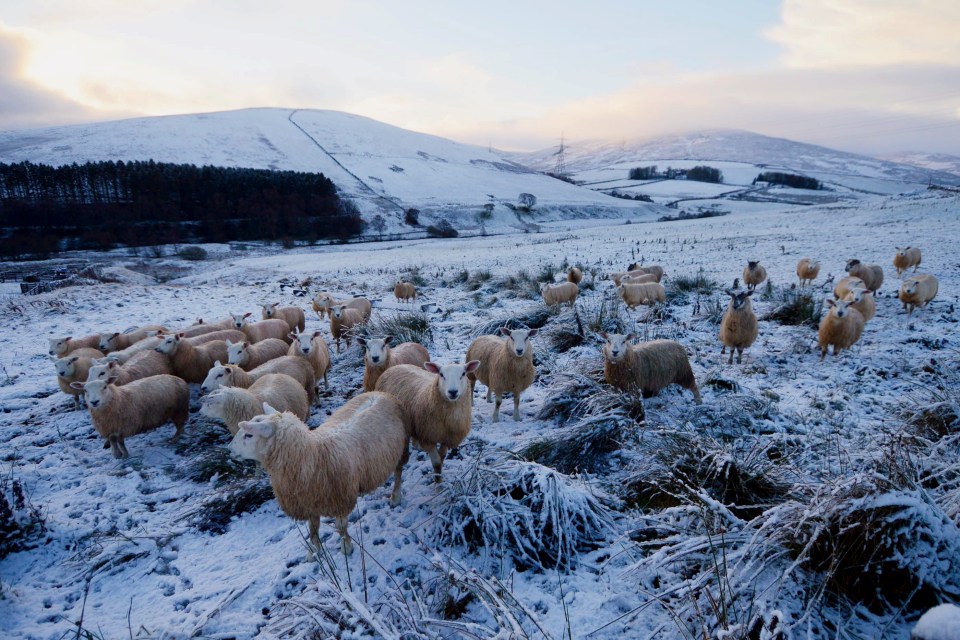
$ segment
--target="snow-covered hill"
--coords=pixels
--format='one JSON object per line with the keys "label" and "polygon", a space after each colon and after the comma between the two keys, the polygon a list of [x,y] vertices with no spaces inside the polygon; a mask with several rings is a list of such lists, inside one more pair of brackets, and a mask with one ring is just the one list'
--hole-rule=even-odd
{"label": "snow-covered hill", "polygon": [[516,216],[503,204],[515,204],[520,193],[532,193],[538,200],[533,220],[588,217],[656,217],[658,208],[642,203],[626,202],[554,179],[518,165],[489,150],[395,127],[364,117],[333,111],[277,109],[264,108],[202,114],[141,118],[82,125],[0,133],[0,162],[31,161],[57,165],[95,160],[143,160],[321,172],[331,178],[345,195],[355,200],[367,216],[380,213],[399,226],[405,208],[420,208],[425,216],[444,216],[459,228],[475,225],[485,204],[498,204],[486,226],[518,223]]}
{"label": "snow-covered hill", "polygon": [[950,173],[960,176],[960,156],[938,153],[914,152],[907,152],[882,157],[882,159],[892,162],[913,166],[932,171]]}

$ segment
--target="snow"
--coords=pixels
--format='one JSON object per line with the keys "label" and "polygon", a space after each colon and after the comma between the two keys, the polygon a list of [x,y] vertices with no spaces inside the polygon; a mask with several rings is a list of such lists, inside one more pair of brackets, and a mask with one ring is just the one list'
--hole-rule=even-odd
{"label": "snow", "polygon": [[[642,310],[628,314],[629,324],[643,336],[676,339],[686,347],[704,396],[704,407],[693,406],[688,393],[672,389],[645,402],[649,426],[633,435],[654,444],[659,433],[708,430],[710,437],[734,449],[801,448],[784,472],[801,486],[852,477],[885,456],[885,443],[905,405],[930,399],[925,394],[956,366],[960,272],[955,245],[960,233],[960,195],[934,191],[795,209],[751,202],[723,218],[629,225],[609,220],[548,223],[537,233],[427,241],[418,240],[278,250],[215,251],[206,262],[182,263],[187,274],[161,284],[123,282],[69,288],[0,305],[0,476],[22,480],[28,500],[41,511],[48,527],[35,546],[0,559],[0,614],[5,638],[53,639],[77,632],[76,621],[103,637],[140,636],[269,637],[302,602],[335,603],[356,620],[390,602],[391,611],[437,619],[447,590],[474,589],[461,622],[507,629],[512,619],[533,636],[538,625],[552,638],[592,634],[592,638],[683,636],[665,602],[685,604],[716,584],[692,580],[679,560],[709,556],[710,547],[690,532],[700,513],[724,513],[725,544],[732,552],[748,544],[752,533],[726,504],[704,493],[699,506],[668,511],[626,509],[608,494],[622,485],[645,451],[625,441],[606,472],[540,475],[562,483],[571,502],[595,495],[612,513],[601,542],[580,551],[571,571],[517,570],[506,547],[473,548],[457,543],[437,514],[480,468],[520,464],[513,455],[531,442],[570,428],[535,416],[568,375],[600,368],[599,343],[589,340],[562,354],[552,350],[544,331],[535,341],[539,379],[522,397],[520,422],[511,421],[512,403],[504,403],[504,421],[494,424],[481,387],[475,400],[472,437],[444,466],[445,484],[433,485],[429,460],[417,452],[406,467],[403,505],[388,507],[389,484],[362,498],[349,526],[359,550],[345,561],[330,522],[320,524],[326,559],[317,563],[303,562],[306,527],[284,516],[273,499],[228,520],[217,533],[198,528],[234,481],[218,473],[193,479],[199,453],[221,454],[228,441],[225,429],[192,412],[183,442],[172,446],[170,426],[127,440],[132,458],[116,462],[95,436],[85,411],[75,411],[56,385],[44,338],[53,335],[79,335],[155,322],[176,326],[258,307],[265,300],[309,306],[285,284],[311,275],[311,289],[369,295],[379,316],[410,308],[387,293],[396,277],[416,267],[424,281],[420,302],[432,304],[430,354],[440,363],[462,358],[476,327],[536,305],[506,290],[455,284],[457,273],[489,270],[493,281],[525,270],[532,275],[549,266],[558,280],[563,259],[605,272],[620,270],[633,260],[663,264],[671,278],[702,272],[727,287],[749,259],[764,263],[775,285],[793,283],[796,261],[808,255],[824,262],[818,286],[853,256],[885,266],[887,280],[878,299],[878,313],[853,351],[819,362],[813,329],[760,321],[760,337],[739,365],[727,366],[718,349],[715,326],[694,311],[696,296],[672,303],[662,324]],[[822,584],[817,576],[794,566],[781,549],[772,549],[768,565],[729,566],[755,576],[757,612],[768,628],[778,623],[807,638],[835,637],[835,625],[848,625],[849,637],[904,637],[917,611],[851,614],[845,604],[804,612],[806,598]],[[930,307],[908,320],[894,296],[893,247],[908,242],[923,249],[923,270],[940,278],[940,294]],[[356,345],[335,357],[330,386],[308,420],[314,427],[358,389],[363,359]],[[584,316],[613,290],[602,277],[577,302]],[[658,530],[663,551],[636,542],[631,534]],[[753,299],[759,317],[774,307],[760,292]],[[722,435],[708,417],[727,416]],[[735,393],[707,381],[735,381]],[[314,317],[308,317],[308,330],[327,328]],[[268,486],[253,470],[245,481]],[[113,256],[119,268],[131,266],[121,254]],[[271,154],[262,143],[252,143],[265,159]],[[392,617],[385,629],[402,630]]]}
{"label": "snow", "polygon": [[953,604],[942,604],[932,608],[923,615],[912,631],[912,637],[918,640],[960,640],[960,607]]}

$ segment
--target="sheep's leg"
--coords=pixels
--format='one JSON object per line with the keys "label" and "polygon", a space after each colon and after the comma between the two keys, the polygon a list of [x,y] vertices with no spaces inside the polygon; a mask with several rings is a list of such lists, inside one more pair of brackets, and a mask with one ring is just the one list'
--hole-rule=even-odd
{"label": "sheep's leg", "polygon": [[441,460],[442,461],[446,459],[449,449],[446,445],[441,444],[438,449],[438,454]]}
{"label": "sheep's leg", "polygon": [[736,350],[736,348],[731,347],[731,349],[727,363],[728,365],[733,363],[734,354]]}
{"label": "sheep's leg", "polygon": [[174,423],[175,427],[175,433],[171,438],[170,442],[173,443],[177,442],[181,437],[184,431],[184,421],[179,423]]}
{"label": "sheep's leg", "polygon": [[341,537],[341,545],[343,553],[346,555],[352,554],[353,548],[352,542],[348,530],[348,517],[336,517],[335,520],[336,527]]}
{"label": "sheep's leg", "polygon": [[492,392],[489,386],[488,385],[486,396],[486,402],[488,403],[492,402]]}
{"label": "sheep's leg", "polygon": [[726,345],[724,344],[723,343],[721,351],[721,355],[725,354],[726,352]]}
{"label": "sheep's leg", "polygon": [[118,442],[123,458],[129,458],[129,453],[125,445],[125,441],[123,436],[118,437]]}
{"label": "sheep's leg", "polygon": [[389,503],[391,507],[396,507],[402,502],[402,473],[404,465],[408,462],[410,456],[409,447],[409,443],[404,443],[404,450],[395,470],[394,476],[395,482]]}
{"label": "sheep's leg", "polygon": [[443,458],[439,453],[435,444],[420,447],[426,452],[430,459],[434,470],[434,479],[438,484],[441,480]]}
{"label": "sheep's leg", "polygon": [[118,436],[114,435],[109,436],[109,440],[111,451],[114,457],[119,459],[123,457],[123,453],[119,446],[118,440]]}
{"label": "sheep's leg", "polygon": [[502,401],[503,394],[499,392],[494,394],[495,398],[495,405],[492,420],[494,423],[499,422],[499,412]]}
{"label": "sheep's leg", "polygon": [[329,388],[327,371],[325,371],[323,375],[324,384],[324,388],[327,389]]}
{"label": "sheep's leg", "polygon": [[319,516],[313,516],[307,519],[309,528],[308,539],[308,548],[305,560],[309,563],[315,559],[315,549],[320,549],[319,530],[319,524],[320,520]]}
{"label": "sheep's leg", "polygon": [[80,395],[75,395],[73,396],[74,400],[74,406],[75,410],[80,410],[81,408],[81,404]]}
{"label": "sheep's leg", "polygon": [[[737,363],[741,365],[742,361],[743,349],[738,349],[737,359]],[[732,357],[732,352],[731,355]]]}
{"label": "sheep's leg", "polygon": [[820,361],[822,362],[825,358],[829,345],[821,347],[821,352]]}
{"label": "sheep's leg", "polygon": [[513,417],[514,421],[520,421],[521,417],[520,416],[520,393],[515,393],[513,399],[514,408],[514,412]]}

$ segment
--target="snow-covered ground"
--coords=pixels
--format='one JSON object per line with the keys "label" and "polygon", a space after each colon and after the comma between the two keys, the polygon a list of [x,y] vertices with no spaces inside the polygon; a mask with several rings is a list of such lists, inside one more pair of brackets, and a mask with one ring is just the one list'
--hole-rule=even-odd
{"label": "snow-covered ground", "polygon": [[[902,411],[954,393],[943,381],[956,381],[960,292],[960,195],[929,190],[911,195],[790,210],[752,203],[723,218],[648,224],[555,224],[542,233],[308,248],[279,253],[223,252],[165,284],[101,284],[6,300],[0,310],[0,476],[23,484],[26,504],[16,510],[22,519],[33,505],[46,527],[29,538],[33,547],[0,559],[0,617],[4,638],[58,638],[76,633],[78,623],[94,637],[293,637],[312,625],[320,638],[339,626],[338,637],[588,637],[592,638],[739,637],[756,623],[767,626],[762,637],[904,637],[921,612],[914,603],[889,613],[842,597],[823,578],[825,567],[793,562],[817,551],[790,546],[810,533],[798,524],[807,505],[828,496],[877,509],[909,508],[916,515],[895,579],[920,575],[925,601],[960,594],[958,505],[944,497],[949,477],[925,485],[910,474],[956,454],[956,439],[926,440],[905,430]],[[433,486],[429,461],[418,452],[407,465],[404,504],[391,510],[386,486],[361,499],[349,529],[359,549],[347,560],[340,554],[330,521],[321,525],[326,554],[319,562],[304,562],[306,528],[283,515],[257,470],[225,460],[226,430],[193,412],[182,442],[172,446],[169,426],[127,441],[132,458],[117,462],[96,437],[87,415],[58,390],[47,352],[46,336],[79,335],[155,322],[175,326],[257,307],[266,300],[309,306],[286,285],[310,276],[310,289],[370,296],[375,318],[390,318],[411,306],[395,303],[387,291],[398,276],[416,273],[430,326],[429,353],[440,363],[462,358],[479,326],[529,314],[533,286],[521,273],[562,277],[561,263],[581,264],[588,274],[577,311],[587,326],[611,305],[612,287],[603,275],[635,261],[665,265],[668,285],[699,273],[716,282],[709,293],[677,292],[661,313],[618,310],[622,321],[643,339],[672,338],[685,345],[705,399],[702,408],[676,386],[645,402],[646,423],[621,422],[607,453],[587,450],[564,474],[513,457],[532,442],[589,431],[582,418],[538,417],[544,406],[604,389],[593,380],[603,364],[594,331],[565,351],[563,334],[577,329],[569,311],[550,318],[535,341],[538,378],[521,400],[522,419],[492,423],[482,387],[475,398],[472,437],[444,467],[444,483]],[[718,349],[715,306],[748,260],[760,260],[777,288],[795,283],[794,265],[804,255],[823,261],[815,292],[852,257],[883,265],[886,275],[875,318],[854,350],[819,363],[814,329],[761,320],[759,338],[740,365],[727,366]],[[908,320],[895,296],[894,245],[922,247],[923,270],[940,278],[940,293],[930,307]],[[357,345],[334,357],[331,385],[308,421],[315,425],[357,391],[363,372]],[[729,483],[770,485],[758,510],[733,494],[711,493],[722,476]],[[554,569],[556,530],[569,533],[568,556]],[[761,317],[777,305],[760,287],[753,304]],[[697,476],[684,456],[712,460],[711,470]],[[672,477],[656,499],[635,489]],[[312,317],[307,327],[326,331],[326,325]]]}

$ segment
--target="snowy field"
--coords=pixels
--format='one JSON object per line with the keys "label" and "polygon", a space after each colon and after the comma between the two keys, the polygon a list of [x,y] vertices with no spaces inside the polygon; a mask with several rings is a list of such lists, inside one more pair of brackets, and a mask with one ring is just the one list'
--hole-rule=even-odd
{"label": "snowy field", "polygon": [[[903,638],[925,608],[960,598],[960,479],[958,427],[960,195],[932,191],[861,202],[784,210],[753,204],[721,218],[665,223],[591,226],[558,224],[539,234],[323,247],[249,256],[225,252],[162,284],[100,284],[5,300],[0,310],[0,478],[23,487],[23,503],[13,505],[27,547],[0,560],[0,622],[4,638],[120,637],[569,638]],[[304,562],[306,527],[281,513],[262,470],[227,459],[227,430],[196,413],[202,399],[195,387],[185,437],[170,445],[170,426],[127,440],[131,458],[116,462],[96,436],[87,413],[59,391],[47,353],[47,336],[81,335],[158,322],[173,328],[278,301],[310,307],[290,286],[310,276],[309,290],[370,296],[379,326],[411,312],[387,293],[398,276],[418,279],[429,328],[425,341],[437,363],[461,359],[474,336],[512,319],[543,326],[534,340],[538,377],[522,398],[520,422],[511,421],[512,402],[504,402],[504,421],[493,424],[482,386],[475,396],[471,436],[444,467],[444,482],[432,484],[429,461],[418,451],[406,467],[403,504],[388,507],[389,484],[362,498],[349,525],[357,550],[345,559],[330,521],[322,522],[320,561]],[[761,319],[759,338],[740,365],[727,365],[716,338],[724,293],[749,259],[766,265],[772,284],[754,295],[754,309],[762,319],[789,298],[798,259],[809,255],[824,263],[812,297],[819,302],[850,257],[881,264],[886,274],[876,315],[853,350],[820,363],[814,328]],[[642,402],[611,392],[601,381],[602,358],[595,330],[619,328],[684,344],[703,394],[702,407],[677,386]],[[656,311],[622,309],[605,275],[636,261],[664,265],[669,304]],[[940,278],[940,296],[909,320],[895,297],[894,245],[922,247],[922,270]],[[364,366],[357,344],[339,354],[309,424],[314,426],[358,391]],[[586,274],[576,313],[547,314],[535,294],[537,277],[562,279],[564,264],[581,264]],[[308,312],[308,330],[328,327]]]}

